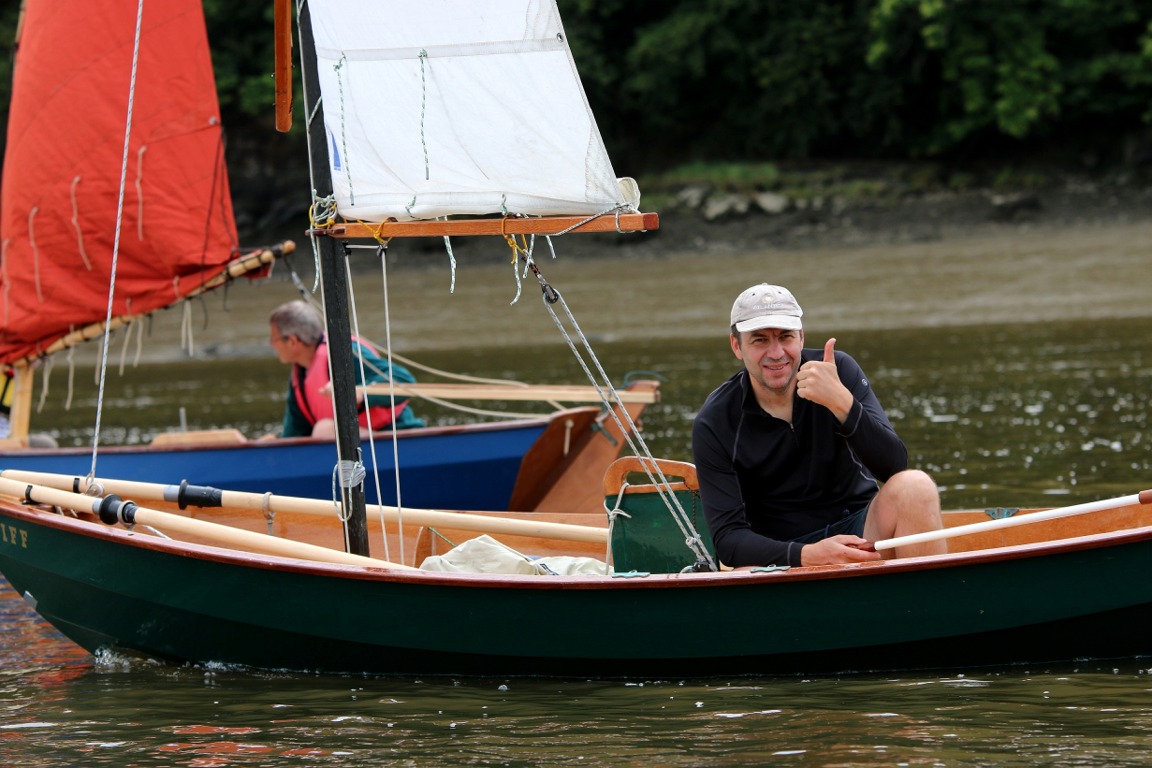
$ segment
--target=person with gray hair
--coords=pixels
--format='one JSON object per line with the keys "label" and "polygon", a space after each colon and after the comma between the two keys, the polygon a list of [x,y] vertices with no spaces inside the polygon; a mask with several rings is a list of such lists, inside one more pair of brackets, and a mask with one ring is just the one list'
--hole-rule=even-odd
{"label": "person with gray hair", "polygon": [[821,350],[804,348],[803,310],[787,288],[766,283],[747,288],[734,302],[730,317],[730,347],[744,366],[709,396],[693,422],[692,443],[702,505],[719,560],[729,567],[846,563],[947,552],[943,541],[904,547],[882,555],[873,549],[873,541],[942,528],[939,493],[933,478],[921,471],[908,469],[908,451],[891,424],[861,367],[851,356],[835,349],[836,338],[828,339]]}
{"label": "person with gray hair", "polygon": [[[270,315],[270,343],[281,362],[292,366],[281,437],[308,436],[331,438],[335,436],[334,409],[332,401],[326,339],[322,320],[318,312],[304,300],[294,300],[276,307]],[[412,413],[408,398],[396,398],[394,404],[388,395],[373,395],[366,398],[357,392],[357,405],[361,435],[366,438],[369,429],[380,430],[389,427],[400,429],[424,426],[424,422]],[[416,380],[402,365],[385,363],[364,341],[352,338],[353,352],[363,363],[367,383],[395,382],[412,383]],[[366,383],[359,365],[355,365],[355,377],[357,386]]]}

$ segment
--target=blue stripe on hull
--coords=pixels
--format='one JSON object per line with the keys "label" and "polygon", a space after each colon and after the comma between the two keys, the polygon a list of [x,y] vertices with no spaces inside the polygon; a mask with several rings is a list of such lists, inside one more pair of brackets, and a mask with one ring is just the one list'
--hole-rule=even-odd
{"label": "blue stripe on hull", "polygon": [[[97,476],[157,483],[178,483],[186,478],[190,483],[232,490],[330,499],[332,492],[332,473],[336,458],[334,443],[305,440],[291,440],[208,447],[110,447],[99,452]],[[543,423],[531,422],[498,429],[403,434],[397,442],[402,469],[400,490],[405,506],[465,509],[507,509],[523,457],[545,428]],[[85,449],[63,449],[52,451],[23,451],[0,454],[0,469],[18,469],[84,476],[91,469],[91,452]],[[380,486],[384,504],[397,503],[392,440],[376,439],[375,452],[380,468]],[[376,484],[369,475],[364,487],[370,504],[376,502]],[[372,453],[366,441],[362,447],[364,467],[372,469]]]}

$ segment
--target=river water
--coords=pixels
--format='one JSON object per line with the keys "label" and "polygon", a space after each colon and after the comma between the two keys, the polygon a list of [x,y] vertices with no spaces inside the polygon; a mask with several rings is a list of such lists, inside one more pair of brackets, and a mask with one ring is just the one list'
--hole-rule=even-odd
{"label": "river water", "polygon": [[[317,677],[178,667],[82,653],[40,622],[6,585],[0,593],[0,764],[8,766],[583,765],[732,765],[865,766],[1146,765],[1152,742],[1152,662],[1140,659],[1032,669],[959,669],[911,675],[697,680],[686,669],[683,678],[641,681]],[[810,347],[830,337],[861,362],[917,465],[935,475],[947,508],[1070,504],[1152,488],[1148,394],[1152,384],[1151,227],[1135,225],[1039,236],[1029,233],[836,252],[726,253],[704,247],[697,256],[545,262],[541,269],[561,292],[607,373],[619,384],[629,375],[660,376],[664,400],[644,414],[643,428],[654,454],[689,460],[688,431],[696,408],[710,389],[737,368],[726,342],[727,307],[737,292],[761,279],[790,285],[806,307]],[[146,331],[135,368],[136,338],[113,343],[103,408],[104,442],[144,442],[163,429],[236,426],[253,436],[275,429],[282,409],[285,372],[267,351],[265,317],[274,304],[296,295],[282,270],[273,280],[194,307],[195,360],[183,360],[164,351],[179,333],[179,316],[158,317]],[[412,258],[435,260],[438,267],[361,268],[355,281],[363,334],[433,367],[530,381],[581,383],[582,372],[544,311],[533,280],[518,303],[510,266],[457,264],[455,289],[443,254],[422,251]],[[90,349],[55,365],[36,428],[69,445],[90,445],[96,395]],[[425,405],[421,411],[432,423],[449,423],[464,416]],[[389,280],[389,308],[378,299],[383,279]],[[309,260],[295,263],[310,286]]]}

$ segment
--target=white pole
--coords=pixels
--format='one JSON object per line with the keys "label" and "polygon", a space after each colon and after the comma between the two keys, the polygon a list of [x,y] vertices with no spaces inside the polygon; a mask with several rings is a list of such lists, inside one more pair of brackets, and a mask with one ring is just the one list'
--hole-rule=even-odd
{"label": "white pole", "polygon": [[1152,488],[1133,495],[1085,503],[1033,513],[903,536],[875,542],[874,547],[878,551],[1003,528],[1040,522],[1065,517],[1118,508],[1123,506],[1152,503]]}

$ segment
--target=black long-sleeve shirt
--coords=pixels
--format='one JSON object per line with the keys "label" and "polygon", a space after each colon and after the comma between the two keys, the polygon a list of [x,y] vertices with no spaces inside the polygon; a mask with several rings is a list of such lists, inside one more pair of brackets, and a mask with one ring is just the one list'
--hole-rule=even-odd
{"label": "black long-sleeve shirt", "polygon": [[[719,560],[732,567],[775,564],[799,565],[801,545],[791,540],[818,530],[865,506],[878,491],[877,480],[884,481],[907,467],[908,451],[890,423],[860,366],[848,354],[837,351],[834,355],[840,379],[855,399],[845,424],[841,425],[828,408],[798,397],[794,398],[792,425],[767,413],[758,405],[747,371],[743,369],[711,393],[693,422],[692,443],[703,507]],[[803,349],[800,363],[823,359],[823,350]]]}

